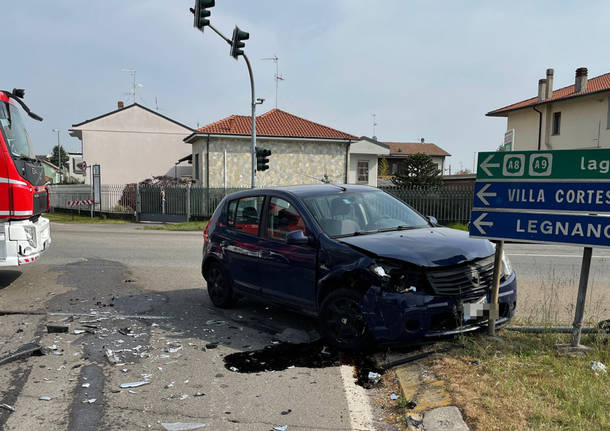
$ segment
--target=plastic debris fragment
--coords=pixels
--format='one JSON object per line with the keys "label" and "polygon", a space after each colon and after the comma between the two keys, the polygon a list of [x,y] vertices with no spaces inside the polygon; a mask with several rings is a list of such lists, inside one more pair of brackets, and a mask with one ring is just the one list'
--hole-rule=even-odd
{"label": "plastic debris fragment", "polygon": [[288,427],[289,426],[285,425],[283,426],[276,426],[272,429],[275,431],[286,431]]}
{"label": "plastic debris fragment", "polygon": [[15,411],[14,407],[13,407],[7,404],[1,403],[0,404],[0,408],[8,410],[12,412],[14,412]]}
{"label": "plastic debris fragment", "polygon": [[85,383],[80,386],[83,388],[88,388],[90,387],[90,383]]}
{"label": "plastic debris fragment", "polygon": [[379,373],[373,372],[372,371],[368,373],[368,380],[372,382],[373,383],[377,383],[380,381],[381,377],[381,376]]}
{"label": "plastic debris fragment", "polygon": [[96,399],[94,398],[90,399],[83,400],[83,404],[84,403],[92,404],[96,402]]}
{"label": "plastic debris fragment", "polygon": [[390,399],[392,400],[396,400],[400,397],[394,393],[393,393],[390,395]]}
{"label": "plastic debris fragment", "polygon": [[601,362],[597,361],[593,361],[591,364],[592,371],[605,373],[607,372],[607,368],[606,365]]}
{"label": "plastic debris fragment", "polygon": [[77,335],[87,332],[84,330],[80,329],[76,329],[72,332],[75,332],[73,333]]}
{"label": "plastic debris fragment", "polygon": [[151,383],[148,381],[140,381],[138,382],[123,383],[119,386],[122,388],[132,388],[141,386],[146,385]]}
{"label": "plastic debris fragment", "polygon": [[41,396],[40,395],[39,400],[44,401],[50,401],[51,399],[51,397],[47,396]]}

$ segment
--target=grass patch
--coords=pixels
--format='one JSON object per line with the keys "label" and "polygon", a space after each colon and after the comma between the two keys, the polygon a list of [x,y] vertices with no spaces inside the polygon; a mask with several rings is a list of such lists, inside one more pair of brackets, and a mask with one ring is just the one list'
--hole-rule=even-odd
{"label": "grass patch", "polygon": [[555,343],[569,343],[570,334],[525,334],[501,331],[502,338],[492,339],[482,336],[460,337],[465,349],[454,350],[449,354],[428,359],[433,372],[446,381],[457,406],[463,411],[470,426],[478,430],[610,430],[610,374],[592,372],[591,361],[599,361],[610,365],[610,347],[607,334],[595,334],[583,335],[582,343],[594,349],[584,357],[563,357],[556,354]]}
{"label": "grass patch", "polygon": [[143,227],[144,230],[155,230],[178,231],[203,231],[207,225],[208,221],[194,221],[190,222],[176,223],[172,223],[157,225],[148,225]]}
{"label": "grass patch", "polygon": [[88,215],[82,215],[59,212],[52,213],[47,213],[43,214],[43,216],[53,222],[63,223],[84,224],[123,224],[132,223],[128,220],[122,219],[107,218],[103,218],[97,217],[92,218]]}
{"label": "grass patch", "polygon": [[466,224],[456,223],[451,223],[453,224],[448,224],[446,227],[460,230],[467,231],[469,230],[467,225]]}

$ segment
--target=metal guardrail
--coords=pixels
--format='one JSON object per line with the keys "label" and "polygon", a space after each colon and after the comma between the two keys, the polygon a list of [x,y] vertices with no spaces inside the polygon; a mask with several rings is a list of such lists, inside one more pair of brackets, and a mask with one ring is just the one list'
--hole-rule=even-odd
{"label": "metal guardrail", "polygon": [[[127,184],[129,185],[101,185],[101,206],[96,206],[96,211],[107,213],[135,214],[140,213],[203,218],[210,217],[224,196],[244,188],[216,188],[190,187],[185,185],[169,186]],[[410,205],[424,215],[432,215],[442,224],[457,222],[466,223],[470,220],[474,191],[474,186],[434,186],[405,188],[401,187],[379,187],[384,191]],[[92,199],[90,185],[50,185],[50,202],[52,208],[74,209],[67,204],[71,201]],[[84,205],[80,208],[87,211],[90,206]]]}

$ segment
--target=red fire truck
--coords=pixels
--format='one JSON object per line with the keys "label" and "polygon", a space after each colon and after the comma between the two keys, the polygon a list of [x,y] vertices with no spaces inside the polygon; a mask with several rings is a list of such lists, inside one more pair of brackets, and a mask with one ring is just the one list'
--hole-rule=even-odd
{"label": "red fire truck", "polygon": [[0,90],[0,266],[14,266],[33,262],[47,249],[51,242],[49,220],[40,215],[49,209],[49,193],[45,181],[44,169],[41,162],[35,157],[28,133],[20,114],[19,106],[32,118],[42,122],[42,118],[30,111],[23,101],[24,89],[13,89],[12,91]]}

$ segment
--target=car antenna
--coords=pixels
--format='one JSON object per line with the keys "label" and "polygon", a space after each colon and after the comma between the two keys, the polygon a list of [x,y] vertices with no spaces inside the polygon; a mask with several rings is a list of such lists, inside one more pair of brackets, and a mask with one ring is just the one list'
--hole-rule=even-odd
{"label": "car antenna", "polygon": [[326,183],[332,186],[336,187],[340,189],[344,192],[348,190],[343,186],[336,184],[330,183]]}

